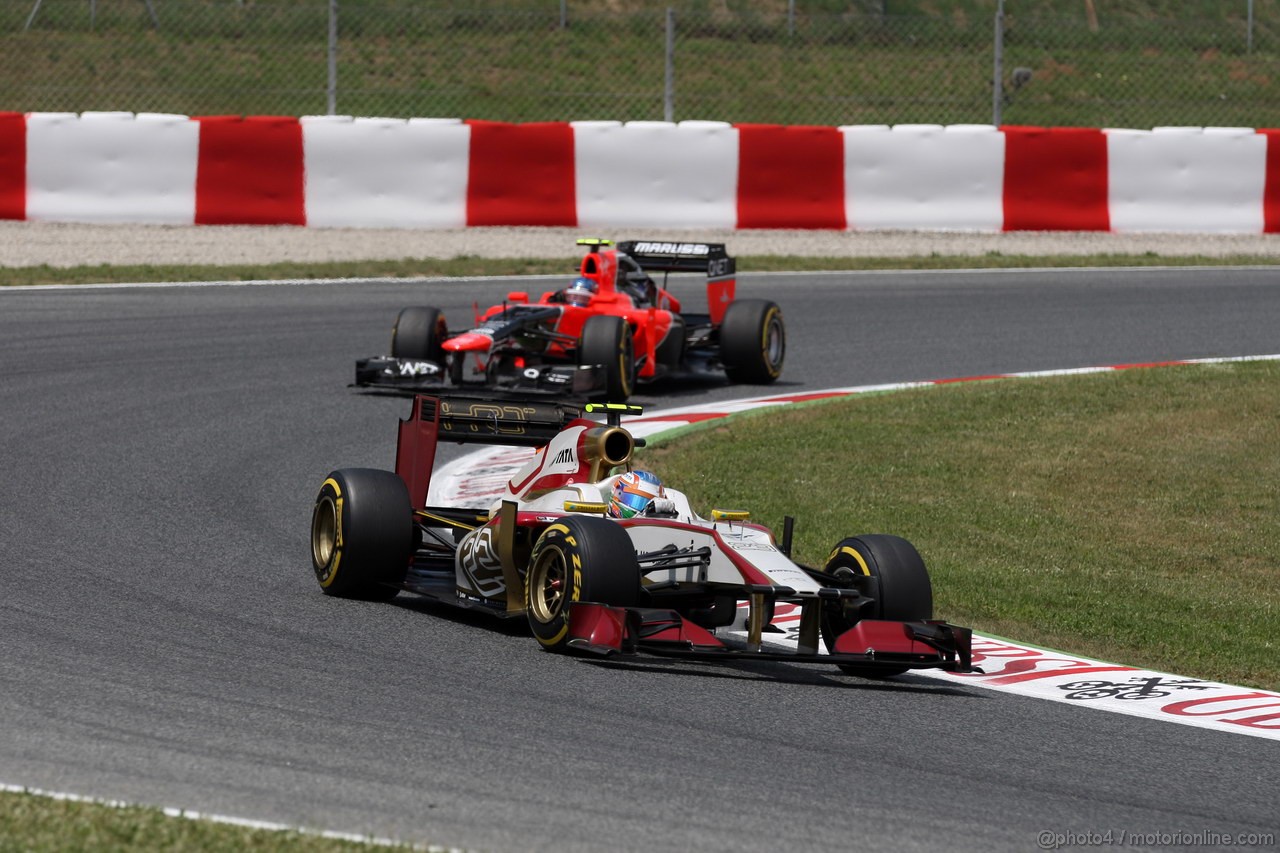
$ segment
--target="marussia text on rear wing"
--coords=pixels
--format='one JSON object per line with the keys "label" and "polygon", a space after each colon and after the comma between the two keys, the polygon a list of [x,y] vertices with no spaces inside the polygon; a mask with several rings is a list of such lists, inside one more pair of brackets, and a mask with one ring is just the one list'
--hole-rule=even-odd
{"label": "marussia text on rear wing", "polygon": [[636,240],[617,243],[618,250],[628,255],[647,271],[672,272],[704,272],[711,278],[733,275],[736,271],[736,262],[727,252],[725,243],[708,243]]}

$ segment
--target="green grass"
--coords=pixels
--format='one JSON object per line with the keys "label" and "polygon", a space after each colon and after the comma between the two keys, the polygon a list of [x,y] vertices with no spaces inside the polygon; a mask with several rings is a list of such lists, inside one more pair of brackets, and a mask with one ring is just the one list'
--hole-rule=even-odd
{"label": "green grass", "polygon": [[[0,268],[0,286],[106,283],[339,278],[499,276],[561,274],[577,268],[578,256],[549,259],[522,258],[492,259],[475,257],[310,263],[294,262],[256,265],[134,266],[91,265],[65,268],[45,266]],[[1012,255],[994,252],[974,256],[858,257],[739,256],[738,269],[753,272],[799,271],[919,270],[1102,266],[1118,267],[1169,266],[1271,266],[1280,264],[1280,257],[1242,255],[1226,257],[1195,256],[1168,258],[1151,252],[1135,255],[1118,254],[1043,256]]]}
{"label": "green grass", "polygon": [[[159,809],[132,806],[119,808],[103,804],[56,799],[31,793],[0,792],[0,853],[40,853],[72,850],[99,853],[134,853],[138,851],[181,851],[198,850],[204,853],[339,853],[343,851],[369,851],[370,844],[305,834],[298,832],[251,828],[212,821],[171,817]],[[405,846],[382,849],[410,849]]]}
{"label": "green grass", "polygon": [[836,541],[860,533],[895,533],[915,543],[931,569],[939,615],[982,631],[1111,661],[1273,690],[1280,689],[1280,588],[1273,582],[1280,559],[1280,494],[1274,486],[1280,476],[1280,365],[1271,361],[1140,369],[1072,377],[980,382],[889,393],[734,418],[645,449],[640,462],[685,489],[702,512],[718,502],[751,507],[755,519],[780,529],[784,514],[797,518],[796,553],[799,561],[820,566]]}

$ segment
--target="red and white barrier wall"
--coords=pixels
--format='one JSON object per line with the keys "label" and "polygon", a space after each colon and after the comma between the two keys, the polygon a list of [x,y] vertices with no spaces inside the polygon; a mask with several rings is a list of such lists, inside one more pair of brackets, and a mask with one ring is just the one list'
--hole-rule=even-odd
{"label": "red and white barrier wall", "polygon": [[39,221],[435,228],[498,225],[715,229],[764,228],[1268,233],[1280,231],[1280,131],[1243,128],[1158,128],[1151,130],[916,125],[828,127],[737,125],[714,121],[533,123],[334,117],[195,117],[142,113],[0,113],[0,218]]}

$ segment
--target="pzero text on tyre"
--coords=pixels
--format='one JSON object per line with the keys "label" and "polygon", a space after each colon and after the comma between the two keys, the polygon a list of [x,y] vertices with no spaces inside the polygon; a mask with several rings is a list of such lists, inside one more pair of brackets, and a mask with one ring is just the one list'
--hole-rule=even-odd
{"label": "pzero text on tyre", "polygon": [[640,593],[640,572],[632,542],[620,525],[607,519],[582,516],[565,516],[548,526],[539,537],[531,553],[525,587],[525,608],[532,632],[539,642],[548,650],[563,650],[567,644],[571,604],[578,601],[599,603],[622,607],[636,606]]}
{"label": "pzero text on tyre", "polygon": [[[873,606],[847,616],[829,612],[823,622],[823,636],[829,650],[833,649],[836,638],[861,618],[901,621],[916,621],[932,619],[933,603],[931,583],[924,561],[911,543],[897,536],[878,534],[869,534],[845,539],[833,549],[824,566],[825,571],[854,585],[869,587],[868,592],[875,601]],[[864,668],[853,665],[840,665],[841,669],[851,674],[869,677],[882,677],[899,674],[907,669]]]}
{"label": "pzero text on tyre", "polygon": [[626,321],[621,317],[609,315],[595,315],[587,319],[583,326],[579,348],[578,364],[583,365],[602,365],[605,373],[605,393],[608,401],[625,402],[633,391],[636,375],[633,337]]}
{"label": "pzero text on tyre", "polygon": [[782,371],[786,346],[785,327],[781,310],[777,304],[769,300],[745,299],[732,302],[725,313],[720,329],[721,360],[730,381],[754,384],[765,384],[777,381]]}
{"label": "pzero text on tyre", "polygon": [[389,599],[395,596],[405,576],[414,547],[413,511],[407,488],[399,476],[392,472],[373,469],[356,468],[333,471],[325,480],[317,496],[313,510],[311,529],[312,561],[317,580],[325,594],[346,597],[372,599]]}

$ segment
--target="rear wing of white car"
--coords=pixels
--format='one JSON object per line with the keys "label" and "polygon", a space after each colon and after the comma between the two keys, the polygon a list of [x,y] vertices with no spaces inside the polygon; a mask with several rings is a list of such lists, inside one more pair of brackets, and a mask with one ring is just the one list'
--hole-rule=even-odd
{"label": "rear wing of white car", "polygon": [[451,395],[447,396],[416,395],[409,416],[399,422],[395,470],[408,487],[414,509],[424,508],[438,445],[441,441],[533,447],[546,445],[570,424],[583,418],[594,419],[604,414],[610,426],[618,426],[622,414],[637,415],[643,412],[639,406],[623,404],[553,402],[536,399]]}

